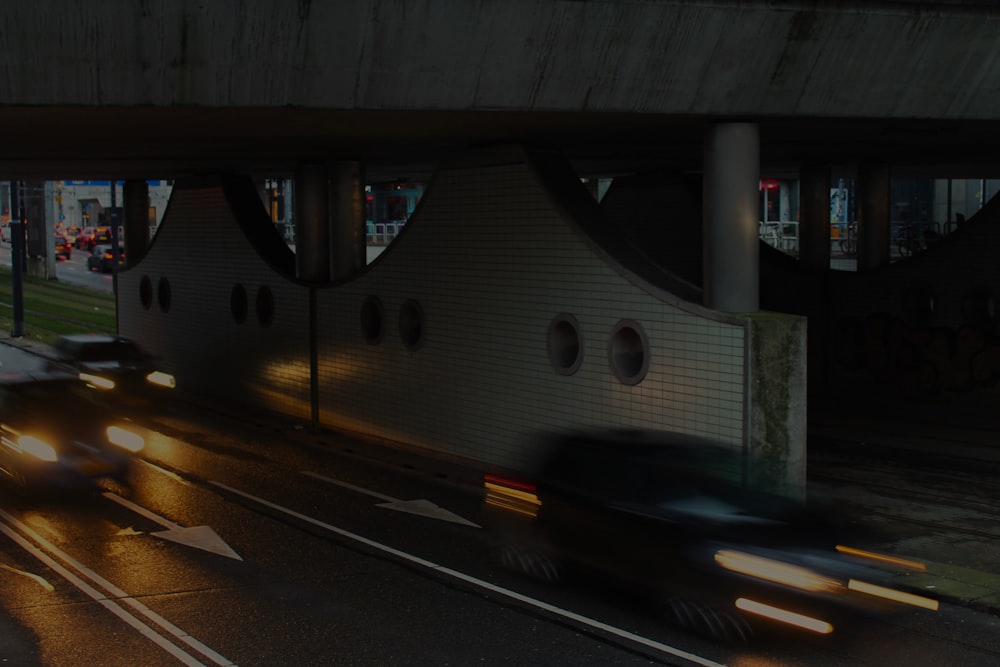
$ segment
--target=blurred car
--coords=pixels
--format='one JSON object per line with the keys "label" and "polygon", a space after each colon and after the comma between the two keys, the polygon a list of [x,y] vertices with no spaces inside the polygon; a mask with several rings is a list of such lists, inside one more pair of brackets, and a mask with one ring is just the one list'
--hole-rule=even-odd
{"label": "blurred car", "polygon": [[93,249],[97,242],[93,228],[83,227],[77,234],[74,240],[76,248],[82,250],[89,250]]}
{"label": "blurred car", "polygon": [[79,234],[82,229],[78,226],[70,226],[65,228],[65,233],[69,238],[70,241],[75,245],[76,238]]}
{"label": "blurred car", "polygon": [[[99,245],[93,248],[90,255],[87,259],[87,268],[91,271],[99,271],[105,273],[112,272],[115,265],[114,257],[111,246]],[[118,266],[123,266],[125,263],[125,253],[124,248],[119,247],[118,256]]]}
{"label": "blurred car", "polygon": [[72,242],[68,234],[62,233],[56,233],[54,236],[54,255],[57,259],[61,257],[66,260],[71,259],[72,249]]}
{"label": "blurred car", "polygon": [[652,596],[656,608],[669,623],[727,642],[746,642],[760,630],[791,627],[824,635],[866,613],[882,613],[914,606],[936,610],[938,601],[892,586],[892,568],[920,569],[920,564],[900,561],[839,545],[835,524],[824,514],[786,498],[745,489],[742,452],[703,439],[681,434],[637,431],[600,431],[550,434],[531,450],[544,453],[528,475],[486,475],[485,509],[489,525],[497,537],[501,565],[548,582],[558,581],[567,570],[601,574]]}
{"label": "blurred car", "polygon": [[112,244],[112,231],[110,227],[106,226],[99,226],[94,229],[95,244]]}
{"label": "blurred car", "polygon": [[36,374],[16,372],[5,372],[0,374],[0,473],[28,490],[81,489],[99,487],[106,478],[127,485],[132,455],[144,448],[144,440],[134,427],[88,400],[89,389],[74,376],[57,373]]}
{"label": "blurred car", "polygon": [[58,337],[53,347],[55,359],[49,364],[49,369],[73,373],[92,387],[112,392],[122,403],[136,404],[147,402],[176,387],[174,376],[157,368],[152,356],[130,339],[116,335],[94,334],[69,334]]}

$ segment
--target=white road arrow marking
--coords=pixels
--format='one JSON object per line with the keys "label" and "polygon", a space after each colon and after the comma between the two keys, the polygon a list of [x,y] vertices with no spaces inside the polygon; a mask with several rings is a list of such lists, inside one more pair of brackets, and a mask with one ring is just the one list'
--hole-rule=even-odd
{"label": "white road arrow marking", "polygon": [[105,492],[103,496],[114,502],[135,512],[168,529],[160,532],[149,533],[154,536],[188,546],[238,560],[243,560],[240,556],[226,544],[210,526],[204,526],[184,527],[170,521],[128,500],[110,492]]}
{"label": "white road arrow marking", "polygon": [[376,506],[398,511],[479,528],[480,526],[427,500],[422,499],[405,501],[377,492],[345,482],[309,471],[300,471],[304,475],[386,501]]}

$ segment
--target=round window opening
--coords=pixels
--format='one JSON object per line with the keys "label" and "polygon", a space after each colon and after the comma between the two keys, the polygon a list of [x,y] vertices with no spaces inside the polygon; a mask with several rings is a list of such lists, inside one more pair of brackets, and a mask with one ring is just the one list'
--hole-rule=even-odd
{"label": "round window opening", "polygon": [[152,295],[152,285],[149,276],[143,276],[140,282],[139,290],[141,303],[144,309],[148,310],[151,308],[153,296]]}
{"label": "round window opening", "polygon": [[268,326],[272,323],[274,315],[274,302],[272,293],[269,287],[263,286],[258,289],[256,297],[256,313],[259,323],[263,326]]}
{"label": "round window opening", "polygon": [[412,300],[408,300],[403,303],[400,311],[399,322],[400,334],[403,344],[412,351],[419,349],[423,342],[424,332],[424,319],[422,310],[418,302]]}
{"label": "round window opening", "polygon": [[163,312],[168,312],[171,306],[172,297],[170,283],[167,278],[161,278],[158,282],[158,286],[157,290],[158,296],[158,302],[160,307]]}
{"label": "round window opening", "polygon": [[362,305],[361,312],[361,323],[363,335],[366,341],[373,344],[377,344],[381,341],[383,334],[384,309],[379,298],[375,296],[368,296]]}
{"label": "round window opening", "polygon": [[579,324],[572,315],[562,314],[554,317],[548,329],[547,340],[549,359],[557,373],[564,375],[571,375],[577,372],[582,363],[583,355],[583,344],[579,332]]}
{"label": "round window opening", "polygon": [[632,385],[640,383],[645,377],[649,368],[649,357],[648,344],[644,331],[637,322],[630,320],[622,320],[612,330],[608,348],[609,360],[615,375],[623,384]]}
{"label": "round window opening", "polygon": [[241,324],[245,322],[248,310],[248,303],[246,290],[242,284],[235,284],[231,291],[230,305],[233,318],[236,322]]}

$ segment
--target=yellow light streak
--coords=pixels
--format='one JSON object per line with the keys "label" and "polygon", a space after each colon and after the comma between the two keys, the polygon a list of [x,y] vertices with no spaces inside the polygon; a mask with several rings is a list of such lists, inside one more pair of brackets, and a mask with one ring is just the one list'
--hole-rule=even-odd
{"label": "yellow light streak", "polygon": [[769,605],[745,598],[740,598],[735,601],[735,606],[744,611],[821,634],[831,634],[835,628],[828,622]]}
{"label": "yellow light streak", "polygon": [[715,561],[725,569],[781,584],[809,591],[834,591],[841,588],[840,584],[836,581],[817,574],[805,568],[766,558],[729,550],[721,550],[715,554]]}
{"label": "yellow light streak", "polygon": [[844,554],[868,559],[911,569],[917,571],[926,571],[926,565],[922,563],[888,555],[880,554],[842,545],[837,545],[836,550]]}
{"label": "yellow light streak", "polygon": [[146,376],[146,380],[150,383],[169,388],[176,388],[176,381],[174,376],[168,373],[160,371],[153,371]]}
{"label": "yellow light streak", "polygon": [[79,379],[88,383],[89,385],[97,388],[109,390],[115,388],[115,382],[107,378],[88,373],[81,372],[79,375]]}
{"label": "yellow light streak", "polygon": [[132,452],[137,452],[144,448],[144,439],[139,435],[118,426],[111,426],[106,429],[106,432],[109,442]]}
{"label": "yellow light streak", "polygon": [[857,580],[851,579],[848,583],[848,588],[851,590],[868,594],[874,596],[935,611],[939,610],[939,602],[933,599],[884,587]]}
{"label": "yellow light streak", "polygon": [[537,514],[541,502],[536,494],[518,489],[493,483],[487,481],[484,486],[487,490],[486,503],[495,507],[516,512],[534,518]]}

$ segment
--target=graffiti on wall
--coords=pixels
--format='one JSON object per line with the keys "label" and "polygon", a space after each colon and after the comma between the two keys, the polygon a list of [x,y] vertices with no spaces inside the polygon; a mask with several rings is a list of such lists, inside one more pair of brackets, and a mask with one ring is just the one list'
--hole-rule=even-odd
{"label": "graffiti on wall", "polygon": [[1000,379],[1000,325],[995,321],[993,297],[987,291],[975,288],[968,291],[963,302],[963,323],[955,328],[914,323],[914,319],[930,319],[933,315],[933,298],[918,298],[906,305],[910,310],[907,319],[883,313],[874,314],[864,318],[841,318],[835,328],[836,360],[843,370],[863,371],[901,396],[912,398],[931,398],[946,392],[963,392],[995,386]]}

